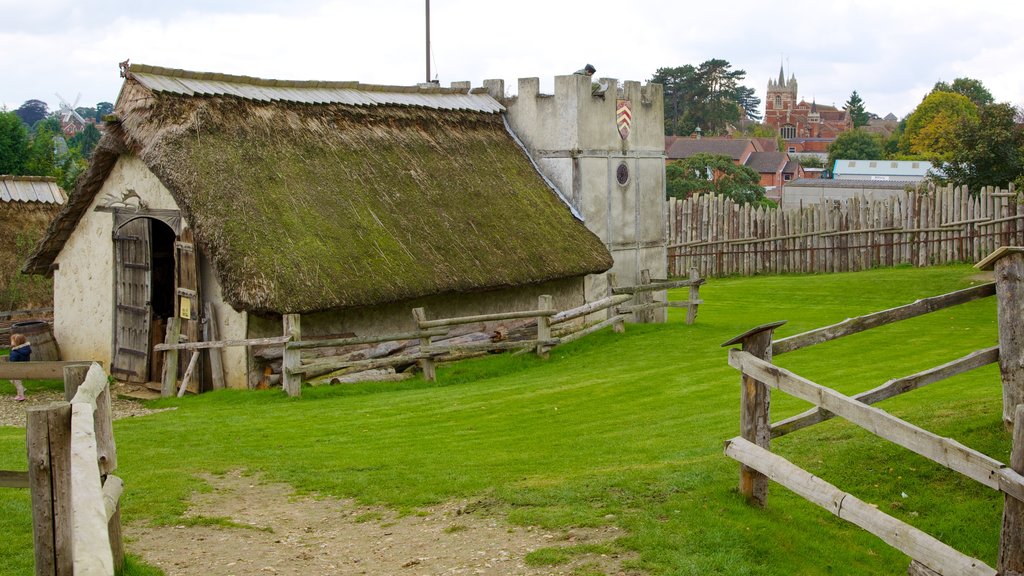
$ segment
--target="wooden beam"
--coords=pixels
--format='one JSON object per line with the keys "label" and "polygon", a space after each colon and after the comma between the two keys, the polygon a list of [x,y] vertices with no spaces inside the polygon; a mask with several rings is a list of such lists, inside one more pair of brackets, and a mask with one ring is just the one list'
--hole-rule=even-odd
{"label": "wooden beam", "polygon": [[[912,375],[890,380],[879,386],[851,397],[865,404],[874,404],[881,401],[992,363],[997,362],[999,355],[998,345],[973,352],[965,356],[942,365],[922,371]],[[802,413],[772,424],[772,437],[776,438],[795,431],[830,419],[835,416],[830,412],[816,407]]]}
{"label": "wooden beam", "polygon": [[354,337],[339,338],[319,340],[291,341],[286,344],[286,349],[311,349],[329,347],[337,347],[394,341],[413,340],[425,337],[447,335],[450,330],[443,328],[429,330],[401,333]]}
{"label": "wooden beam", "polygon": [[773,342],[773,354],[778,355],[825,342],[880,326],[911,318],[953,306],[994,295],[996,291],[995,283],[987,283],[973,287],[933,297],[921,299],[909,304],[845,320],[841,322],[778,340]]}
{"label": "wooden beam", "polygon": [[[997,566],[1001,574],[1024,574],[1024,502],[1005,495],[1003,512],[999,553]],[[1013,470],[1019,473],[1024,473],[1024,405],[1016,405],[1015,410],[1010,464]]]}
{"label": "wooden beam", "polygon": [[89,365],[92,361],[41,361],[19,362],[0,362],[0,379],[62,379],[64,374],[64,367],[69,366]]}
{"label": "wooden beam", "polygon": [[[174,315],[169,320],[167,325],[165,338],[166,354],[164,355],[161,392],[161,397],[170,397],[174,395],[177,378],[179,358],[179,349],[172,346],[177,346],[180,338],[181,319],[178,315]],[[154,352],[160,352],[160,346],[154,347]]]}
{"label": "wooden beam", "polygon": [[860,527],[881,539],[886,543],[942,575],[997,576],[997,572],[979,560],[968,556],[945,544],[924,532],[890,516],[780,457],[741,438],[735,438],[726,442],[725,454],[744,465],[759,470],[769,478],[835,515]]}
{"label": "wooden beam", "polygon": [[1024,478],[998,461],[948,438],[941,437],[889,414],[883,410],[866,405],[836,391],[820,385],[740,350],[732,349],[729,353],[729,364],[742,372],[784,392],[812,403],[865,429],[872,433],[973,479],[993,489],[1003,491],[1024,502]]}
{"label": "wooden beam", "polygon": [[419,323],[419,327],[423,329],[433,328],[465,324],[507,320],[525,318],[532,318],[538,316],[553,316],[558,312],[554,310],[532,310],[530,311],[522,311],[479,315],[431,320],[425,320]]}
{"label": "wooden beam", "polygon": [[[549,357],[549,347],[543,343],[551,338],[551,317],[554,315],[541,315],[536,318],[537,326],[537,335],[536,340],[538,344],[535,349],[537,356],[546,359]],[[550,295],[540,295],[538,298],[538,309],[547,311],[549,310],[554,312],[553,297]]]}
{"label": "wooden beam", "polygon": [[617,295],[622,294],[634,294],[644,292],[658,291],[703,284],[707,280],[700,278],[695,280],[691,279],[661,282],[631,286],[616,287],[612,289],[612,293]]}
{"label": "wooden beam", "polygon": [[209,342],[190,342],[175,344],[159,344],[153,348],[154,352],[167,351],[194,350],[212,348],[220,348],[236,346],[245,346],[249,347],[260,346],[271,346],[284,344],[290,342],[290,336],[280,336],[275,337],[248,339],[230,340],[225,340]]}
{"label": "wooden beam", "polygon": [[558,313],[551,317],[550,322],[553,325],[579,318],[590,314],[599,311],[619,305],[632,299],[632,294],[621,294],[607,297],[581,306]]}
{"label": "wooden beam", "polygon": [[[225,378],[223,360],[222,349],[218,347],[211,347],[208,352],[211,380],[211,385],[213,390],[219,390],[225,388]],[[219,341],[220,338],[217,317],[215,310],[210,302],[205,302],[204,307],[203,338],[207,341]]]}
{"label": "wooden beam", "polygon": [[0,488],[30,488],[29,475],[28,471],[10,471],[0,470]]}
{"label": "wooden beam", "polygon": [[623,314],[621,315],[616,315],[572,333],[564,335],[559,338],[559,344],[566,344],[574,341],[601,330],[609,326],[618,327],[624,322],[628,315]]}
{"label": "wooden beam", "polygon": [[95,432],[93,428],[93,405],[86,402],[72,403],[71,434],[71,509],[74,574],[105,576],[114,573],[113,560],[109,539],[107,514],[104,505],[100,475],[96,465],[98,459]]}
{"label": "wooden beam", "polygon": [[[436,380],[436,371],[433,358],[428,354],[424,354],[418,361],[425,381],[432,381]],[[412,310],[414,322],[422,329],[426,328],[425,324],[427,323],[425,308],[419,307]],[[422,333],[419,340],[420,346],[420,350],[424,352],[430,347],[432,336],[426,333]]]}
{"label": "wooden beam", "polygon": [[680,304],[686,304],[687,310],[686,324],[691,326],[695,322],[698,312],[698,306],[703,303],[700,299],[699,292],[700,284],[696,283],[699,279],[699,274],[696,268],[690,268],[689,273],[689,278],[692,282],[689,289],[688,301],[679,303]]}

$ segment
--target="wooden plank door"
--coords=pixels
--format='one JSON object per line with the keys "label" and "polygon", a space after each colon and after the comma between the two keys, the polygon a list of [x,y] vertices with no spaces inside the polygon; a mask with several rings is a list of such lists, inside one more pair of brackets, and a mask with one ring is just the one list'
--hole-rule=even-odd
{"label": "wooden plank door", "polygon": [[151,290],[152,275],[151,248],[151,221],[146,218],[137,218],[127,223],[113,233],[115,264],[115,321],[114,352],[111,371],[115,377],[132,382],[145,382],[148,378],[150,354]]}
{"label": "wooden plank door", "polygon": [[[181,333],[189,343],[201,341],[201,310],[199,294],[199,282],[198,259],[194,244],[193,231],[187,227],[181,233],[175,243],[175,315],[181,319]],[[192,352],[179,356],[179,376],[183,377]],[[195,367],[194,382],[201,383],[201,362]]]}

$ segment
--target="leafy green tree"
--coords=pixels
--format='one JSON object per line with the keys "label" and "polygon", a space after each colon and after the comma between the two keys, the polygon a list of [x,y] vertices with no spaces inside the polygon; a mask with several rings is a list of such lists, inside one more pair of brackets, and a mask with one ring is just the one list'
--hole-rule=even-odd
{"label": "leafy green tree", "polygon": [[855,128],[859,128],[868,124],[870,118],[868,112],[866,112],[864,103],[862,99],[855,89],[849,99],[845,104],[844,108],[850,113],[851,119]]}
{"label": "leafy green tree", "polygon": [[699,126],[706,135],[725,133],[727,125],[736,123],[744,117],[760,121],[758,110],[760,102],[753,89],[740,85],[745,76],[745,70],[732,70],[729,62],[719,59],[704,61],[699,67],[688,65],[672,68],[659,68],[650,81],[664,85],[665,119],[666,134],[689,135]]}
{"label": "leafy green tree", "polygon": [[959,94],[965,96],[972,101],[975,105],[980,107],[994,103],[994,99],[989,90],[985,87],[981,81],[970,78],[962,77],[954,80],[952,84],[947,83],[942,81],[938,81],[933,88],[932,93],[937,92],[947,92]]}
{"label": "leafy green tree", "polygon": [[96,122],[103,122],[103,117],[112,113],[113,113],[114,105],[109,102],[100,102],[96,104]]}
{"label": "leafy green tree", "polygon": [[29,138],[27,129],[19,117],[13,112],[0,112],[0,174],[18,175],[23,173],[28,159]]}
{"label": "leafy green tree", "polygon": [[49,114],[48,105],[42,101],[33,99],[23,103],[15,112],[25,125],[31,128],[38,122],[46,118]]}
{"label": "leafy green tree", "polygon": [[766,201],[764,188],[759,184],[760,175],[750,167],[736,165],[729,156],[701,153],[684,160],[670,162],[666,167],[666,184],[668,196],[683,199],[693,194],[713,193],[725,196],[742,203],[762,203]]}
{"label": "leafy green tree", "polygon": [[92,151],[101,138],[101,134],[94,124],[90,123],[80,132],[72,137],[68,142],[69,147],[75,149],[82,157],[87,159],[91,157]]}
{"label": "leafy green tree", "polygon": [[955,131],[955,147],[948,162],[942,164],[946,180],[956,185],[965,185],[973,193],[978,193],[983,186],[1007,186],[1011,181],[1020,185],[1024,184],[1024,128],[1021,111],[1006,103],[986,105],[981,108],[977,122],[962,122]]}
{"label": "leafy green tree", "polygon": [[860,160],[882,159],[883,154],[883,143],[881,137],[867,132],[863,130],[855,129],[839,135],[829,148],[827,168],[831,170],[835,165],[836,159]]}
{"label": "leafy green tree", "polygon": [[806,155],[802,155],[795,158],[800,165],[805,168],[826,168],[824,160],[817,156]]}
{"label": "leafy green tree", "polygon": [[929,94],[908,117],[906,126],[899,143],[899,152],[925,158],[937,162],[947,161],[955,147],[955,131],[962,122],[977,122],[978,110],[974,103],[964,95],[950,92],[938,91]]}

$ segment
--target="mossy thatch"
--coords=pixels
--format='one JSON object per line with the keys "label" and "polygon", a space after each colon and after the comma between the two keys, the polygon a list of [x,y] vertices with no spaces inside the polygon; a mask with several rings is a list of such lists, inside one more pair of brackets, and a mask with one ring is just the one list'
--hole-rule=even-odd
{"label": "mossy thatch", "polygon": [[[119,128],[107,136],[121,141],[152,170],[175,198],[219,278],[225,299],[236,308],[257,312],[306,312],[371,305],[433,294],[502,288],[606,271],[612,259],[601,241],[570,213],[507,132],[499,114],[393,106],[310,105],[281,102],[255,102],[224,96],[203,97],[154,92],[128,78],[118,102]],[[62,230],[73,226],[79,215],[66,213],[29,267],[41,272],[56,256]]]}

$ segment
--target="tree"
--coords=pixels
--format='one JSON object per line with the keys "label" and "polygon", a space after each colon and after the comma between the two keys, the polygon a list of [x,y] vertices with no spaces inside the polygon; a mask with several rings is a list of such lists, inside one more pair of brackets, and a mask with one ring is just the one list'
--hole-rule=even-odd
{"label": "tree", "polygon": [[103,117],[112,113],[114,108],[113,104],[109,102],[100,102],[96,104],[96,118],[97,122],[103,122]]}
{"label": "tree", "polygon": [[829,147],[828,162],[827,167],[830,171],[834,168],[836,160],[840,159],[857,160],[863,159],[867,160],[876,159],[881,159],[883,155],[883,144],[880,137],[862,130],[856,129],[841,133]]}
{"label": "tree", "polygon": [[668,196],[683,199],[693,194],[713,193],[725,196],[742,203],[766,203],[764,188],[759,184],[760,175],[749,167],[735,165],[730,156],[700,153],[684,160],[670,162],[666,167],[666,186]]}
{"label": "tree", "polygon": [[948,92],[962,95],[968,98],[978,107],[985,106],[994,103],[994,99],[992,95],[980,80],[963,77],[954,80],[952,85],[942,81],[938,81],[931,92]]}
{"label": "tree", "polygon": [[15,111],[17,115],[25,125],[31,128],[38,122],[47,117],[49,113],[47,104],[42,101],[33,99],[25,102]]}
{"label": "tree", "polygon": [[982,106],[977,122],[962,122],[955,130],[955,147],[950,156],[950,161],[943,164],[944,178],[953,184],[967,186],[971,193],[978,193],[983,186],[1004,186],[1013,181],[1024,185],[1024,127],[1021,123],[1022,111],[1006,103]]}
{"label": "tree", "polygon": [[699,126],[705,134],[720,134],[725,132],[728,125],[736,123],[744,117],[759,121],[760,99],[756,97],[754,90],[739,84],[745,77],[745,70],[732,70],[729,62],[719,59],[704,61],[698,68],[691,65],[672,68],[659,68],[650,81],[662,84],[664,88],[665,116],[665,134],[689,135]]}
{"label": "tree", "polygon": [[849,112],[855,129],[867,125],[869,121],[869,114],[866,112],[864,103],[855,89],[843,108]]}
{"label": "tree", "polygon": [[79,154],[84,158],[88,159],[91,155],[92,151],[101,138],[101,134],[94,124],[88,123],[82,131],[72,137],[68,142],[69,147],[76,149]]}
{"label": "tree", "polygon": [[965,96],[953,92],[937,91],[929,94],[908,117],[906,126],[899,143],[900,152],[926,158],[937,163],[948,161],[955,146],[954,132],[962,122],[977,122],[978,113],[976,105]]}
{"label": "tree", "polygon": [[18,175],[23,173],[28,157],[29,139],[27,129],[19,117],[13,112],[0,112],[0,174]]}

